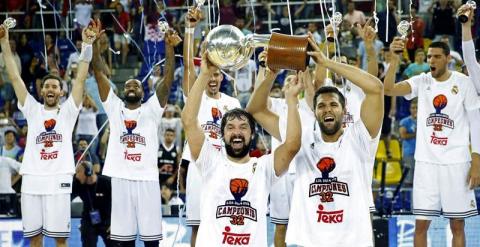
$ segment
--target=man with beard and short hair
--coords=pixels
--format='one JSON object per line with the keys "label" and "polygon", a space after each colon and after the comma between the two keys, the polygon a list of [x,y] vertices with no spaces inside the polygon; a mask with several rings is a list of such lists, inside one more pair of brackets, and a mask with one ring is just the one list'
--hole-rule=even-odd
{"label": "man with beard and short hair", "polygon": [[[285,91],[288,108],[287,119],[287,127],[288,133],[283,144],[279,146],[273,154],[265,155],[260,158],[252,158],[248,156],[255,134],[255,122],[252,115],[241,109],[236,108],[225,113],[220,127],[226,154],[212,146],[211,140],[204,135],[204,131],[197,117],[201,108],[202,92],[212,76],[218,69],[209,62],[205,52],[202,59],[200,74],[191,90],[182,114],[182,120],[189,143],[191,154],[203,180],[203,191],[201,204],[193,205],[201,209],[201,223],[196,241],[196,246],[214,246],[242,244],[252,246],[267,246],[266,219],[268,195],[272,186],[288,168],[289,164],[300,147],[301,127],[297,107],[298,101],[297,97],[303,86],[300,82],[293,83]],[[278,120],[278,116],[268,110],[268,115],[271,119]]]}
{"label": "man with beard and short hair", "polygon": [[[381,81],[374,76],[355,67],[327,59],[320,50],[310,34],[309,42],[314,51],[309,53],[316,63],[349,80],[363,90],[365,97],[362,103],[360,113],[360,119],[347,128],[342,128],[342,122],[346,111],[345,106],[345,97],[337,88],[329,86],[320,87],[315,94],[313,101],[315,120],[313,121],[302,118],[302,147],[295,158],[296,170],[296,176],[292,200],[286,239],[286,243],[304,246],[338,246],[373,246],[373,241],[369,207],[371,200],[370,192],[371,171],[372,167],[370,158],[376,150],[377,137],[381,128],[383,113],[383,87]],[[278,124],[279,120],[272,119],[266,114],[267,105],[261,94],[253,95],[250,110],[258,122],[273,136],[278,139],[283,140],[288,131],[284,129],[282,124]],[[265,81],[274,80],[276,75],[267,75]]]}
{"label": "man with beard and short hair", "polygon": [[[427,54],[427,61],[430,67],[430,72],[421,74],[395,84],[396,69],[400,59],[398,55],[393,52],[403,50],[404,46],[403,39],[396,37],[390,47],[393,58],[385,78],[385,94],[392,96],[403,96],[408,100],[418,97],[417,134],[415,152],[415,168],[413,182],[413,213],[416,217],[414,242],[415,246],[427,246],[427,232],[432,218],[441,215],[449,219],[452,233],[452,247],[466,246],[464,227],[465,227],[465,218],[477,215],[478,213],[473,189],[480,184],[480,150],[478,145],[472,145],[472,155],[469,149],[470,140],[480,139],[478,132],[478,108],[480,108],[480,99],[471,80],[466,76],[458,72],[448,70],[448,62],[451,58],[448,44],[441,42],[434,42],[429,46]],[[472,144],[479,143],[472,140]]]}
{"label": "man with beard and short hair", "polygon": [[[222,148],[220,125],[222,118],[227,111],[232,109],[241,107],[240,102],[235,98],[229,96],[219,91],[223,77],[222,73],[218,68],[212,74],[205,86],[201,101],[199,104],[201,108],[198,119],[204,131],[205,136],[209,139],[209,143],[219,150]],[[200,223],[200,200],[202,196],[203,184],[201,176],[196,164],[191,160],[189,145],[185,145],[182,157],[182,166],[188,164],[186,187],[186,225],[192,227],[191,244],[194,247],[196,236]],[[193,86],[197,75],[194,69],[194,62],[193,58],[194,52],[194,37],[193,33],[198,21],[194,19],[195,9],[190,9],[185,19],[186,26],[183,50],[185,68],[182,86],[185,98],[189,97],[189,92]]]}
{"label": "man with beard and short hair", "polygon": [[18,101],[18,106],[29,123],[26,146],[22,165],[20,171],[22,175],[22,194],[21,199],[23,230],[24,236],[30,239],[31,246],[42,246],[43,240],[43,235],[55,238],[57,246],[67,246],[66,238],[70,235],[70,195],[72,187],[72,176],[74,172],[74,165],[73,148],[71,143],[73,130],[82,103],[85,79],[88,73],[89,63],[92,57],[92,44],[101,32],[101,25],[99,21],[93,22],[82,31],[82,49],[79,61],[78,74],[76,82],[73,86],[71,95],[65,103],[59,104],[60,99],[63,95],[61,78],[51,75],[44,77],[41,84],[41,95],[45,101],[43,105],[37,102],[28,92],[13,59],[8,40],[8,30],[1,24],[0,29],[5,35],[0,41],[8,74],[13,85]]}
{"label": "man with beard and short hair", "polygon": [[162,222],[160,190],[157,163],[157,153],[159,146],[158,131],[164,109],[167,103],[169,93],[172,82],[175,63],[174,45],[179,39],[176,33],[166,32],[166,51],[165,76],[162,81],[157,84],[155,93],[142,104],[144,95],[142,83],[136,79],[126,80],[124,90],[124,100],[120,99],[110,87],[109,81],[105,74],[106,66],[100,55],[98,41],[94,45],[93,68],[103,106],[110,122],[110,132],[107,153],[103,170],[104,175],[111,177],[112,192],[111,237],[114,246],[134,246],[137,234],[147,247],[158,247],[159,242],[162,238]]}

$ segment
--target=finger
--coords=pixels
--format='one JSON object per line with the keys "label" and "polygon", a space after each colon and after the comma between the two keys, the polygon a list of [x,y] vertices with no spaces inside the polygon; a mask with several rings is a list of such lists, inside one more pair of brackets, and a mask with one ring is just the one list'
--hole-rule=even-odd
{"label": "finger", "polygon": [[308,38],[309,45],[310,44],[314,51],[320,51],[320,49],[316,43],[313,39],[312,35],[311,37],[310,35]]}
{"label": "finger", "polygon": [[369,25],[371,25],[373,18],[368,18],[367,22],[366,22],[365,26],[372,27]]}

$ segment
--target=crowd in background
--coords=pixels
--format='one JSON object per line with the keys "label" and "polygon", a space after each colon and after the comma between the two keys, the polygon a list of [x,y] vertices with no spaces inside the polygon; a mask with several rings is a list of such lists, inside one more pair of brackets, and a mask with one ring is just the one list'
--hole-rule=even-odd
{"label": "crowd in background", "polygon": [[[165,20],[183,36],[185,9],[169,9],[186,5],[184,0],[148,1],[131,0],[113,1],[96,0],[92,1],[79,0],[71,1],[51,0],[42,1],[45,6],[40,6],[37,1],[21,0],[11,0],[0,2],[0,12],[14,12],[9,16],[17,19],[17,29],[58,28],[56,32],[12,32],[10,44],[18,68],[30,94],[40,101],[39,85],[42,78],[48,74],[58,75],[63,79],[64,101],[67,97],[75,80],[81,41],[79,30],[89,24],[90,18],[100,18],[107,31],[100,39],[102,55],[107,62],[110,76],[118,69],[140,66],[138,74],[130,75],[144,82],[144,87],[149,93],[162,76],[162,66],[157,64],[165,57],[164,34],[158,29],[157,22],[160,18]],[[400,1],[401,6],[397,6],[397,1],[390,0],[388,6],[377,5],[378,35],[374,45],[379,59],[379,78],[382,80],[389,65],[389,44],[397,33],[397,24],[403,19],[412,20],[412,31],[408,34],[406,46],[397,79],[405,79],[429,70],[425,49],[431,41],[443,41],[450,45],[452,57],[449,69],[463,71],[463,63],[460,51],[460,28],[456,23],[455,14],[462,1],[437,0],[433,1],[415,1],[410,11],[407,1]],[[244,34],[271,32],[268,27],[277,28],[276,32],[299,35],[311,32],[319,44],[325,40],[321,18],[322,10],[319,4],[302,3],[290,6],[290,13],[287,5],[269,5],[280,1],[258,1],[254,7],[247,1],[222,0],[219,6],[214,5],[210,14],[210,22],[237,26]],[[79,116],[73,142],[77,153],[82,153],[89,146],[88,159],[101,169],[105,158],[108,136],[108,124],[104,127],[107,118],[101,104],[95,79],[92,75],[87,79],[83,107]],[[164,115],[159,138],[165,147],[175,145],[177,151],[174,168],[162,180],[162,198],[165,204],[181,204],[184,197],[176,198],[176,179],[168,179],[178,174],[185,176],[180,160],[184,138],[179,114],[184,103],[181,88],[183,66],[182,57],[177,57],[175,80]],[[28,129],[26,120],[18,109],[15,94],[6,74],[3,56],[0,55],[0,155],[21,162]],[[336,0],[336,10],[342,12],[344,20],[338,29],[339,52],[347,58],[348,63],[366,69],[365,45],[354,29],[353,24],[364,24],[372,17],[373,2],[360,3]],[[415,147],[416,103],[412,103],[401,97],[385,97],[385,117],[382,132],[386,142],[392,137],[402,140],[404,166],[412,165]],[[255,56],[245,67],[235,71],[227,71],[221,90],[238,98],[244,108],[253,90],[258,63]],[[269,137],[264,132],[253,147],[250,155],[258,157],[269,152]],[[291,72],[283,71],[271,92],[271,97],[282,97],[283,80]],[[65,29],[65,18],[70,8],[74,13],[73,30]],[[19,193],[21,180],[13,168],[12,185],[15,192]],[[206,31],[210,27],[206,13],[200,29]],[[204,37],[202,31],[195,33],[196,44],[200,44]],[[54,10],[54,14],[47,15],[41,20],[40,10]],[[477,20],[472,28],[475,41],[479,29]],[[185,188],[184,179],[180,179],[179,193],[183,195]],[[182,54],[180,44],[175,54]],[[112,86],[123,87],[112,80]],[[304,22],[296,22],[296,20],[313,20]],[[133,57],[134,63],[130,63],[129,57]],[[265,22],[270,18],[272,25]],[[159,157],[159,167],[163,161]],[[26,14],[14,14],[20,11]]]}

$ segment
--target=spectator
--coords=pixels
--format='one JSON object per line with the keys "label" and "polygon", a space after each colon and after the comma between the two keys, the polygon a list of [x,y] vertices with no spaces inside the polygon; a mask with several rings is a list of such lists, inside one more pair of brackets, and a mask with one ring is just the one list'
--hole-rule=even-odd
{"label": "spectator", "polygon": [[[388,3],[388,17],[389,21],[388,23],[388,27],[386,26],[387,24],[386,19],[387,21],[387,12],[386,10],[379,13],[378,14],[379,21],[378,24],[378,36],[381,41],[387,46],[390,44],[397,33],[397,25],[399,21],[399,18],[396,12],[396,4],[395,0],[389,0]],[[388,29],[388,38],[387,35],[387,27]]]}
{"label": "spectator", "polygon": [[10,83],[3,81],[3,80],[0,75],[0,112],[4,112],[8,118],[12,113],[12,102],[15,98],[14,90],[12,85]]}
{"label": "spectator", "polygon": [[414,166],[415,162],[414,157],[416,141],[416,137],[417,103],[417,99],[413,99],[410,105],[410,113],[411,115],[405,118],[400,121],[400,126],[399,130],[400,134],[400,138],[402,139],[402,159],[404,168],[409,169],[404,183],[408,186],[412,186],[413,184]]}
{"label": "spectator", "polygon": [[[16,48],[16,41],[12,39],[9,40],[11,51],[12,49],[12,54],[16,65],[19,72],[22,71],[22,65],[21,60]],[[5,62],[3,58],[3,53],[0,53],[0,76],[1,76],[0,80],[2,80],[6,82],[10,81],[10,80],[7,74],[6,69]]]}
{"label": "spectator", "polygon": [[28,91],[37,101],[41,101],[40,92],[41,79],[48,74],[45,68],[45,64],[43,62],[42,57],[40,53],[36,53],[36,54],[22,72],[22,77],[26,85]]}
{"label": "spectator", "polygon": [[131,24],[130,17],[128,13],[124,11],[124,7],[121,3],[117,3],[115,7],[115,14],[116,14],[114,22],[114,45],[116,50],[121,50],[121,62],[124,66],[126,63],[129,50],[128,46],[130,42],[129,39],[130,37],[127,38],[128,32],[131,28]]}
{"label": "spectator", "polygon": [[111,206],[111,181],[107,176],[100,175],[93,171],[91,163],[83,162],[77,166],[76,173],[74,177],[71,197],[72,199],[79,196],[83,202],[83,206],[80,230],[82,245],[88,247],[97,246],[97,241],[98,237],[101,237],[106,247],[113,246],[110,240],[110,234],[109,230],[110,226]]}
{"label": "spectator", "polygon": [[[88,143],[92,142],[93,138],[97,134],[98,130],[96,123],[96,117],[98,109],[93,100],[88,94],[84,94],[83,101],[83,106],[79,114],[75,135],[75,137],[78,141],[82,139],[87,141]],[[98,144],[97,140],[94,140],[91,149],[92,153],[96,154],[97,152]]]}
{"label": "spectator", "polygon": [[21,147],[17,145],[17,139],[16,141],[17,134],[16,130],[12,129],[9,129],[4,132],[4,137],[5,143],[0,150],[0,156],[7,157],[19,161],[19,157],[22,152],[22,151]]}
{"label": "spectator", "polygon": [[46,34],[45,37],[44,44],[46,48],[47,54],[47,64],[48,68],[58,68],[60,53],[58,48],[55,43],[54,39],[53,39],[51,34]]}
{"label": "spectator", "polygon": [[440,41],[449,45],[450,50],[450,54],[451,58],[448,65],[448,69],[451,70],[457,70],[457,65],[459,66],[463,65],[463,60],[461,55],[456,51],[454,49],[451,44],[451,36],[447,35],[443,35],[440,40]]}
{"label": "spectator", "polygon": [[83,156],[82,161],[87,161],[91,163],[93,171],[97,174],[101,173],[101,166],[98,157],[95,152],[91,152],[94,150],[91,147],[87,152],[88,145],[92,142],[88,140],[82,136],[79,136],[77,140],[77,149],[74,157],[76,162],[78,162],[83,153]]}
{"label": "spectator", "polygon": [[162,205],[167,205],[171,206],[176,205],[182,205],[184,204],[183,200],[179,197],[177,197],[176,193],[172,190],[173,189],[165,184],[161,186],[161,195]]}
{"label": "spectator", "polygon": [[422,18],[417,15],[418,8],[416,6],[412,6],[411,11],[410,13],[413,19],[413,22],[411,27],[412,29],[407,38],[407,41],[406,46],[410,61],[414,61],[415,59],[416,50],[420,48],[424,49],[424,43],[423,38],[425,27],[425,23],[422,19]]}
{"label": "spectator", "polygon": [[455,25],[456,21],[454,16],[456,11],[454,6],[452,2],[448,0],[440,0],[436,1],[432,1],[432,4],[428,11],[432,14],[433,36],[433,41],[438,41],[445,35],[449,35],[449,46],[453,48],[453,36],[455,33]]}
{"label": "spectator", "polygon": [[355,26],[357,23],[363,26],[366,22],[366,18],[363,12],[355,9],[355,4],[354,2],[350,0],[347,4],[347,13],[345,14],[343,19],[351,26]]}
{"label": "spectator", "polygon": [[[362,40],[359,44],[358,51],[357,64],[359,64],[361,69],[365,70],[366,72],[368,63],[367,60],[367,53],[365,45],[365,42]],[[378,41],[378,36],[376,36],[374,41],[373,42],[373,47],[375,50],[376,55],[378,58],[381,52],[384,47],[384,43],[379,40]]]}
{"label": "spectator", "polygon": [[235,26],[241,30],[244,35],[251,34],[253,33],[247,28],[246,27],[245,22],[245,18],[243,17],[237,17],[235,21]]}
{"label": "spectator", "polygon": [[167,105],[165,109],[165,111],[164,115],[161,120],[160,127],[159,136],[160,134],[160,140],[162,143],[166,141],[164,140],[165,132],[167,129],[171,129],[175,130],[175,144],[178,149],[181,150],[183,142],[182,141],[182,127],[181,120],[178,116],[176,107],[173,105]]}
{"label": "spectator", "polygon": [[34,51],[28,41],[29,41],[26,33],[22,33],[20,37],[20,41],[16,49],[21,61],[21,66],[23,70],[24,68],[29,66],[30,62],[34,56]]}
{"label": "spectator", "polygon": [[405,69],[403,73],[405,78],[407,79],[411,77],[422,73],[423,72],[427,73],[430,69],[430,66],[426,63],[425,62],[425,51],[421,48],[420,48],[415,51],[415,58],[414,63],[409,64],[407,68]]}
{"label": "spectator", "polygon": [[257,135],[257,138],[255,138],[256,142],[256,147],[255,149],[250,151],[250,157],[256,157],[258,158],[262,156],[270,153],[268,146],[270,144],[265,142],[267,141],[264,135],[262,138],[260,135]]}
{"label": "spectator", "polygon": [[237,16],[235,10],[235,6],[233,5],[231,0],[223,0],[220,9],[220,16],[219,16],[221,24],[224,25],[234,25]]}
{"label": "spectator", "polygon": [[73,52],[69,54],[68,59],[66,70],[66,75],[71,76],[70,73],[71,73],[72,65],[75,64],[73,63],[78,64],[79,57],[82,46],[82,40],[77,40],[75,43],[76,50]]}
{"label": "spectator", "polygon": [[[296,12],[293,16],[289,14],[289,11],[288,6],[283,6],[281,10],[282,10],[280,16],[277,12],[276,19],[278,22],[277,26],[280,30],[278,31],[283,34],[292,34],[291,32],[291,28],[294,30],[295,30],[294,16],[295,17],[297,17],[297,13]],[[292,22],[292,27],[291,27],[290,22],[290,18]]]}
{"label": "spectator", "polygon": [[307,26],[307,30],[312,34],[314,38],[317,43],[321,43],[322,41],[322,36],[318,31],[318,27],[317,23],[313,22],[309,22]]}
{"label": "spectator", "polygon": [[255,61],[250,59],[247,64],[243,67],[239,69],[234,72],[234,79],[237,92],[237,98],[240,102],[242,108],[245,108],[252,93],[256,75],[256,66]]}
{"label": "spectator", "polygon": [[21,164],[15,160],[7,157],[0,156],[0,197],[7,203],[2,203],[0,207],[0,214],[4,214],[11,215],[16,213],[16,196],[15,192],[12,187],[20,178],[18,174]]}
{"label": "spectator", "polygon": [[164,184],[170,187],[175,187],[177,183],[177,174],[180,160],[181,156],[179,153],[175,144],[175,129],[165,129],[163,141],[159,146],[158,155],[158,163],[159,179],[160,185]]}

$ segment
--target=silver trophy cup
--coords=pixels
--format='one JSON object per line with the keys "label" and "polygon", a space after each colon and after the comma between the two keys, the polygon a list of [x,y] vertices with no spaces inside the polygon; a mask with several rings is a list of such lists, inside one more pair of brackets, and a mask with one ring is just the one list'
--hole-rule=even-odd
{"label": "silver trophy cup", "polygon": [[16,25],[16,19],[10,17],[6,19],[5,19],[3,23],[4,28],[8,30],[0,29],[0,39],[4,37],[5,35],[5,31],[6,31],[15,27]]}
{"label": "silver trophy cup", "polygon": [[402,39],[405,39],[408,34],[409,31],[411,26],[410,24],[411,23],[406,20],[403,20],[398,24],[397,29],[399,34],[401,35]]}

